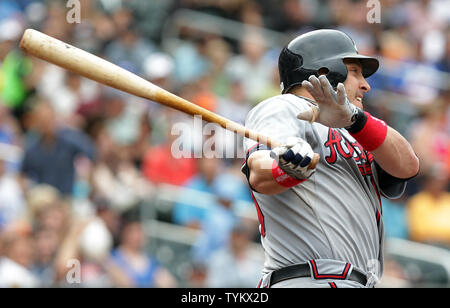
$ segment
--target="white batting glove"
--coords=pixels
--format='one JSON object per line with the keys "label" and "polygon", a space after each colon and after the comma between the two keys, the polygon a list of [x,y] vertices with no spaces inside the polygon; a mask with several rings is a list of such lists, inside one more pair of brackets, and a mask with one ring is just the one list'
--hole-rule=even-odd
{"label": "white batting glove", "polygon": [[308,169],[308,168],[312,161],[315,154],[310,145],[304,140],[300,138],[296,137],[290,137],[284,145],[275,148],[270,152],[270,156],[277,161],[279,167],[290,176],[296,179],[301,180],[308,179],[315,171],[315,169]]}
{"label": "white batting glove", "polygon": [[341,128],[351,126],[355,121],[359,109],[348,100],[345,89],[344,84],[339,83],[337,87],[337,91],[334,90],[325,75],[322,75],[318,78],[312,74],[309,79],[302,82],[302,86],[311,94],[318,105],[310,104],[310,109],[303,111],[297,115],[297,118],[311,122],[317,122],[331,128]]}

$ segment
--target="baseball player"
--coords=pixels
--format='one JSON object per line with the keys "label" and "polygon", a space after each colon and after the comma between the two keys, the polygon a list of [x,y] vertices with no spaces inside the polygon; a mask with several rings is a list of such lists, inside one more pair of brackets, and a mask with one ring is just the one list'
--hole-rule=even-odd
{"label": "baseball player", "polygon": [[[381,195],[390,198],[399,198],[404,191],[407,180],[418,173],[419,165],[418,159],[408,141],[383,121],[363,111],[363,97],[371,88],[365,79],[377,71],[379,64],[378,59],[360,55],[352,39],[344,33],[336,30],[318,30],[301,35],[290,42],[280,53],[279,66],[282,94],[263,101],[249,112],[245,126],[282,142],[283,146],[270,149],[249,139],[245,139],[244,144],[247,155],[242,170],[247,177],[257,209],[260,226],[261,239],[265,252],[265,262],[261,280],[258,287],[373,287],[383,273],[383,229]],[[320,154],[320,160],[315,169],[309,169],[314,153]]]}

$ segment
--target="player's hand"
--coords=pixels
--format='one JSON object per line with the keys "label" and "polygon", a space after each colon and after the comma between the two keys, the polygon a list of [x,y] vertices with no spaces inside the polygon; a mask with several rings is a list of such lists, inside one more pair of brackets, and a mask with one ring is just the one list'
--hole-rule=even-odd
{"label": "player's hand", "polygon": [[315,171],[315,169],[308,169],[308,167],[311,163],[314,156],[314,152],[309,144],[304,140],[300,138],[296,137],[290,137],[284,145],[275,148],[270,152],[270,156],[277,161],[279,167],[290,176],[296,179],[301,180],[308,179]]}
{"label": "player's hand", "polygon": [[356,116],[358,113],[358,108],[347,99],[345,88],[343,84],[339,82],[336,92],[332,87],[329,81],[325,75],[322,75],[318,78],[312,74],[309,79],[302,82],[302,86],[311,94],[318,105],[310,104],[310,109],[303,111],[297,115],[297,118],[311,122],[317,122],[332,128],[342,128],[351,126],[355,122]]}

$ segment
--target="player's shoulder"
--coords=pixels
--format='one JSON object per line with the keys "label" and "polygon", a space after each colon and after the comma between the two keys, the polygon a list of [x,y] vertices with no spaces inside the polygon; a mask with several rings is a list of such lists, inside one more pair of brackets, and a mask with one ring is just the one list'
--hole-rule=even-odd
{"label": "player's shoulder", "polygon": [[271,97],[263,101],[258,104],[249,112],[249,116],[254,115],[261,113],[265,114],[270,113],[272,114],[278,112],[284,112],[289,111],[298,112],[305,109],[310,103],[304,98],[291,94],[281,94],[276,96]]}

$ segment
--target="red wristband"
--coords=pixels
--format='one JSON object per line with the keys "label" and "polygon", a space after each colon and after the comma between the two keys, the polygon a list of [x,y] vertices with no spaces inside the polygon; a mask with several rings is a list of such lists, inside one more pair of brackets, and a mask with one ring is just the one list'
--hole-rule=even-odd
{"label": "red wristband", "polygon": [[275,181],[282,186],[289,188],[290,188],[299,184],[307,180],[299,180],[294,178],[290,176],[278,166],[277,162],[274,159],[272,166],[272,174]]}
{"label": "red wristband", "polygon": [[364,112],[367,118],[365,125],[359,132],[355,133],[350,133],[360,144],[365,150],[370,151],[376,150],[384,141],[387,135],[387,131],[388,127],[386,123],[381,120],[371,116],[368,112]]}

